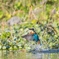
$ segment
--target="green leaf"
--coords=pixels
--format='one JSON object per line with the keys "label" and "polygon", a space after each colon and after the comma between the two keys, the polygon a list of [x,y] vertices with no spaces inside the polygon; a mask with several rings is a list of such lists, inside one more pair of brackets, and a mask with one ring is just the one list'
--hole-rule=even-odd
{"label": "green leaf", "polygon": [[54,21],[52,24],[53,27],[57,27],[57,21]]}

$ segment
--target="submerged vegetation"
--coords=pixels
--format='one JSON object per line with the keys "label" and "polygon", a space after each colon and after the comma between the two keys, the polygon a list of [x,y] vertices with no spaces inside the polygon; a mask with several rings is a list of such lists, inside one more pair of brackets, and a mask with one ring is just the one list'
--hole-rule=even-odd
{"label": "submerged vegetation", "polygon": [[[28,0],[30,1],[26,0],[23,0],[25,1],[21,0],[1,0],[0,3],[0,49],[11,49],[9,50],[18,49],[23,49],[30,50],[31,48],[31,44],[34,45],[36,44],[36,43],[32,41],[31,43],[30,45],[30,43],[23,38],[22,39],[22,35],[28,34],[30,31],[29,32],[28,28],[32,28],[33,27],[38,35],[41,41],[42,45],[43,48],[56,49],[58,49],[59,47],[59,3],[58,3],[59,1],[57,0],[36,0],[38,1],[34,0]],[[20,17],[21,19],[21,20],[20,24],[16,24],[15,26],[15,24],[11,26],[7,24],[7,22],[11,17],[15,17],[14,16]],[[16,20],[17,22],[17,19]]]}

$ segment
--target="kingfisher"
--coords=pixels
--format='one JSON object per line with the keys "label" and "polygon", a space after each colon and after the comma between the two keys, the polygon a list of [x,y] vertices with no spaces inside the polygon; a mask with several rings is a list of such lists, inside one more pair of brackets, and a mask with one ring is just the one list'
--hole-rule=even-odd
{"label": "kingfisher", "polygon": [[35,31],[34,28],[30,28],[28,29],[32,31],[28,34],[21,37],[24,38],[29,41],[34,41],[41,45],[41,43],[39,37]]}

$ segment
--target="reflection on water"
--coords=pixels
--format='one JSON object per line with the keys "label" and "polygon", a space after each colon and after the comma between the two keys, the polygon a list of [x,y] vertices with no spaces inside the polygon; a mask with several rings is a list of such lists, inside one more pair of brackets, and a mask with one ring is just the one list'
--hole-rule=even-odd
{"label": "reflection on water", "polygon": [[30,53],[22,52],[19,51],[11,52],[4,50],[5,51],[0,51],[0,59],[59,59],[59,53],[38,53],[34,54]]}

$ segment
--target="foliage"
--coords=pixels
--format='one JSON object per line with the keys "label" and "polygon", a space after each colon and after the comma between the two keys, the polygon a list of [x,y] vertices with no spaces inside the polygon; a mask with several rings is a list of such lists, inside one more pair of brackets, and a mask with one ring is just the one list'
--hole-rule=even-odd
{"label": "foliage", "polygon": [[[32,28],[33,27],[37,33],[41,41],[43,48],[50,48],[50,49],[52,48],[57,49],[55,48],[59,48],[59,15],[58,11],[59,13],[58,5],[59,7],[58,2],[58,0],[47,0],[47,2],[43,2],[46,0],[41,0],[43,1],[39,0],[35,1],[37,0],[29,0],[31,1],[25,0],[27,1],[19,0],[21,1],[17,0],[7,0],[9,1],[5,0],[3,0],[5,1],[1,0],[0,7],[0,48],[1,46],[0,50],[1,48],[6,49],[7,47],[11,47],[8,49],[15,49],[13,48],[18,49],[23,49],[23,48],[27,50],[31,49],[31,46],[30,48],[31,44],[30,46],[29,43],[24,40],[21,36],[26,34],[30,32],[28,29],[28,28]],[[18,24],[20,25],[15,25],[8,27],[7,24],[3,23],[5,24],[3,26],[2,22],[5,22],[11,18],[13,16],[18,16],[22,19],[22,23]],[[32,42],[30,43],[34,45],[34,43],[37,44],[34,42],[35,43]]]}

